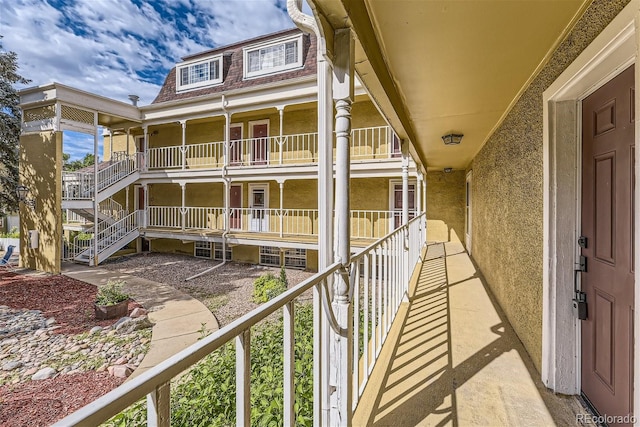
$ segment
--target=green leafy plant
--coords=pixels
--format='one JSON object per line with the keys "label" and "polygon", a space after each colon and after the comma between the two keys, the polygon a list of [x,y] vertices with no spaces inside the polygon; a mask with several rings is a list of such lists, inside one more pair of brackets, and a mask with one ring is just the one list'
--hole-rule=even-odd
{"label": "green leafy plant", "polygon": [[[171,384],[171,425],[188,426],[227,426],[235,424],[235,395],[236,389],[235,366],[236,355],[234,343],[227,343],[197,364],[185,375]],[[251,330],[251,426],[282,426],[284,421],[283,394],[283,323],[281,318],[257,325]],[[313,426],[313,310],[310,304],[296,305],[294,330],[295,336],[294,360],[295,396],[294,409],[296,426]],[[141,401],[109,420],[105,425],[133,427],[146,425],[146,406]]]}
{"label": "green leafy plant", "polygon": [[280,278],[275,277],[272,273],[268,273],[261,276],[254,281],[253,300],[257,303],[262,303],[268,301],[287,290],[286,273],[285,274],[285,282],[282,281],[282,272]]}
{"label": "green leafy plant", "polygon": [[0,233],[0,237],[5,238],[18,238],[21,236],[17,227],[12,227],[10,231],[4,233]]}
{"label": "green leafy plant", "polygon": [[109,279],[107,284],[99,287],[96,297],[96,305],[107,306],[114,305],[121,302],[126,301],[131,298],[128,294],[124,292],[123,287],[124,289],[125,282],[121,280],[115,280]]}

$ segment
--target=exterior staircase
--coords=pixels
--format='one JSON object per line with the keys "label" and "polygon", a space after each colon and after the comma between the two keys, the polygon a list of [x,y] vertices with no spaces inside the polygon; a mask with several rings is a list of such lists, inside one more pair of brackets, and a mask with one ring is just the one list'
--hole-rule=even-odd
{"label": "exterior staircase", "polygon": [[139,210],[134,212],[106,227],[98,227],[97,244],[97,250],[94,239],[88,240],[84,249],[74,256],[75,261],[93,266],[100,263],[129,243],[140,236],[139,228],[140,224],[140,220],[144,211]]}
{"label": "exterior staircase", "polygon": [[[62,208],[68,211],[68,217],[72,215],[77,219],[84,219],[86,224],[94,223],[94,215],[95,203],[98,202],[98,223],[83,232],[91,235],[91,239],[76,239],[68,245],[65,258],[91,265],[97,265],[139,236],[139,219],[141,215],[140,210],[129,214],[116,202],[110,197],[139,180],[139,171],[143,153],[136,154],[119,156],[112,161],[99,163],[97,175],[93,166],[72,172],[63,173],[63,195]],[[94,238],[97,230],[97,246]]]}

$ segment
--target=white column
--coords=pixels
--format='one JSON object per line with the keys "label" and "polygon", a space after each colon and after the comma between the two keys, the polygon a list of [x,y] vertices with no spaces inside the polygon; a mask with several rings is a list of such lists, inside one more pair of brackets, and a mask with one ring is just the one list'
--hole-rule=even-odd
{"label": "white column", "polygon": [[[335,260],[341,262],[348,272],[350,257],[350,209],[349,190],[350,168],[351,109],[354,93],[354,46],[351,30],[346,28],[335,31],[334,43],[335,51],[333,81],[333,94],[336,112],[336,185],[335,233],[337,237],[336,243]],[[334,388],[330,396],[329,426],[351,426],[352,410],[353,347],[352,326],[353,309],[349,297],[349,274],[340,274],[335,277],[334,295],[332,306],[341,331],[332,330],[330,380],[331,384]]]}
{"label": "white column", "polygon": [[128,157],[130,154],[130,128],[127,128],[126,131],[126,153]]}
{"label": "white column", "polygon": [[[146,184],[142,184],[143,191],[144,197],[144,211],[143,215],[144,219],[144,227],[146,228],[148,224],[149,202],[149,196],[148,185]],[[134,197],[138,197],[137,193]]]}
{"label": "white column", "polygon": [[[416,187],[415,191],[416,197],[416,216],[419,216],[422,212],[422,176],[421,172],[418,171],[416,175]],[[421,166],[417,165],[418,169]]]}
{"label": "white column", "polygon": [[98,155],[99,137],[98,114],[94,112],[94,184],[93,204],[94,214],[94,221],[93,225],[94,231],[94,239],[93,266],[98,265],[98,236],[99,232],[98,225],[99,220],[98,211],[99,207],[98,196],[98,167],[99,159]]}
{"label": "white column", "polygon": [[224,145],[225,149],[224,154],[224,167],[228,167],[230,163],[230,133],[231,117],[231,113],[225,111],[225,136]]}
{"label": "white column", "polygon": [[147,126],[143,126],[144,140],[144,151],[141,152],[140,157],[141,158],[137,159],[141,164],[140,165],[140,170],[147,170],[148,159],[149,139],[148,128]]}
{"label": "white column", "polygon": [[283,160],[283,142],[284,144],[283,135],[283,118],[284,108],[285,107],[282,106],[278,107],[279,115],[279,137],[278,141],[279,149],[279,164],[282,164]]}
{"label": "white column", "polygon": [[279,219],[280,233],[280,237],[283,237],[283,218],[284,214],[283,207],[283,199],[284,185],[284,181],[279,181],[280,199]]}
{"label": "white column", "polygon": [[182,145],[180,149],[181,153],[181,166],[182,170],[186,170],[186,120],[183,120],[179,122],[181,124],[182,132]]}
{"label": "white column", "polygon": [[408,185],[409,177],[409,165],[408,146],[408,142],[404,140],[401,141],[402,163],[402,224],[407,226],[409,219],[409,198],[408,193],[409,183]]}
{"label": "white column", "polygon": [[129,213],[129,202],[130,192],[130,188],[128,185],[125,189],[125,209],[128,216]]}
{"label": "white column", "polygon": [[111,129],[109,127],[108,131],[110,144],[110,155],[109,159],[112,163],[113,161],[113,133]]}
{"label": "white column", "polygon": [[181,215],[181,228],[183,232],[185,229],[185,220],[187,211],[185,201],[186,203],[186,182],[180,182],[179,184],[181,188],[181,207],[180,211]]}

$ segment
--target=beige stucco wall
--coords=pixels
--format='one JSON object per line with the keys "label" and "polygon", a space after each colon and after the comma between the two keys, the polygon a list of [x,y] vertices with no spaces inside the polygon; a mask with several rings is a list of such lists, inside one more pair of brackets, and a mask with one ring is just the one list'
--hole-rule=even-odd
{"label": "beige stucco wall", "polygon": [[543,162],[542,93],[620,11],[629,0],[594,0],[569,35],[559,46],[546,65],[528,87],[500,126],[472,162],[473,178],[472,253],[498,302],[535,363],[537,370],[541,369],[542,337],[543,199]]}
{"label": "beige stucco wall", "polygon": [[152,239],[151,242],[151,251],[154,252],[173,253],[189,255],[193,256],[194,252],[194,242],[183,242],[179,240],[169,239]]}
{"label": "beige stucco wall", "polygon": [[441,171],[429,171],[426,176],[427,194],[427,239],[431,242],[459,241],[464,243],[465,223],[465,190],[466,176],[465,171],[454,171],[450,173],[445,173]]}
{"label": "beige stucco wall", "polygon": [[255,264],[259,263],[259,246],[253,246],[239,245],[237,246],[233,246],[232,251],[232,255],[233,261],[240,262]]}
{"label": "beige stucco wall", "polygon": [[[60,273],[61,260],[62,214],[61,210],[62,194],[61,184],[63,132],[42,132],[37,134],[29,134],[20,136],[20,164],[19,169],[20,183],[30,189],[29,198],[35,199],[36,203],[35,210],[20,203],[20,231],[21,235],[20,256],[21,265],[27,268],[54,273]],[[29,229],[39,231],[38,248],[30,249],[27,239]]]}

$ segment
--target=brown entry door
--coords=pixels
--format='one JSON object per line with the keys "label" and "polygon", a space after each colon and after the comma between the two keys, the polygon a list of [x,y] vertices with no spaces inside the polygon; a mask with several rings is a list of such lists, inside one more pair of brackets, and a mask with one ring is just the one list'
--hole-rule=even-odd
{"label": "brown entry door", "polygon": [[[393,215],[394,213],[394,230],[402,225],[402,199],[403,201],[402,192],[402,184],[394,184],[393,195],[394,210]],[[415,216],[415,187],[412,183],[408,185],[409,213],[409,220]]]}
{"label": "brown entry door", "polygon": [[264,124],[254,124],[252,128],[252,164],[267,164],[268,137],[268,127],[266,123]]}
{"label": "brown entry door", "polygon": [[242,201],[242,185],[230,185],[230,229],[241,229],[242,211],[241,213]]}
{"label": "brown entry door", "polygon": [[632,66],[583,101],[582,222],[582,235],[587,237],[587,247],[582,249],[582,253],[587,259],[587,272],[582,274],[582,290],[587,294],[588,318],[582,322],[582,392],[600,414],[608,416],[626,416],[632,413],[633,311],[634,292],[632,230],[633,207],[634,111],[634,72]]}

